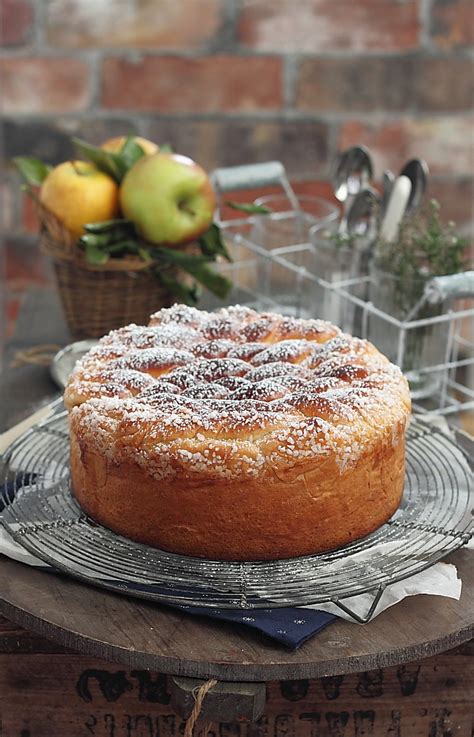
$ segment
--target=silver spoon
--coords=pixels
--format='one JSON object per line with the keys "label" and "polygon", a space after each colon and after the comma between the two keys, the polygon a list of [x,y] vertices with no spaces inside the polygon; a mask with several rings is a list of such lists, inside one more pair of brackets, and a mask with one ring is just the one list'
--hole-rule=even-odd
{"label": "silver spoon", "polygon": [[380,199],[377,193],[371,187],[365,187],[359,191],[353,200],[347,215],[347,231],[349,235],[365,238],[364,240],[369,241],[374,237],[378,228],[378,218],[380,207]]}
{"label": "silver spoon", "polygon": [[371,158],[368,150],[362,146],[354,146],[344,151],[337,157],[332,178],[334,193],[337,199],[342,202],[346,201],[348,197],[355,195],[361,188],[365,186],[372,177],[373,173],[373,167]]}
{"label": "silver spoon", "polygon": [[347,218],[347,234],[354,237],[350,267],[350,278],[358,278],[366,274],[372,244],[376,237],[379,225],[378,220],[380,208],[380,199],[376,191],[368,187],[361,190],[355,197],[349,210]]}
{"label": "silver spoon", "polygon": [[405,215],[412,215],[419,207],[427,186],[427,181],[429,173],[428,166],[424,160],[415,158],[408,161],[400,172],[400,176],[405,176],[411,181],[411,191],[405,211]]}
{"label": "silver spoon", "polygon": [[334,193],[337,199],[345,204],[339,228],[340,233],[346,232],[347,228],[347,216],[353,197],[362,189],[366,187],[373,175],[373,164],[368,150],[362,146],[354,146],[344,151],[337,157],[332,178]]}

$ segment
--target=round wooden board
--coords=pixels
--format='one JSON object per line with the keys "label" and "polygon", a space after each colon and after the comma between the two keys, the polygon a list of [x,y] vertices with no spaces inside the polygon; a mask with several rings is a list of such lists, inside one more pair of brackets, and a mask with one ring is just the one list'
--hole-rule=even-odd
{"label": "round wooden board", "polygon": [[0,556],[0,612],[12,620],[44,636],[83,653],[133,666],[176,675],[205,679],[212,677],[226,681],[264,681],[309,678],[363,671],[430,656],[465,642],[473,636],[474,608],[474,555],[472,551],[460,550],[447,559],[456,565],[463,582],[461,601],[424,595],[408,598],[381,614],[369,624],[359,625],[343,621],[333,624],[308,641],[296,652],[289,651],[249,628],[188,615],[166,607],[106,592],[62,576],[40,571]]}

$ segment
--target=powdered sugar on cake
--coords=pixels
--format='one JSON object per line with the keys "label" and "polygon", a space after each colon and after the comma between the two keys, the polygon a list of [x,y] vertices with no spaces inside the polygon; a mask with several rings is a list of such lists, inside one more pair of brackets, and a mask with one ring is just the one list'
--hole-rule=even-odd
{"label": "powdered sugar on cake", "polygon": [[[407,385],[399,369],[388,362],[371,344],[341,333],[337,327],[320,320],[304,320],[267,313],[262,314],[238,305],[209,314],[180,304],[152,315],[149,326],[131,325],[110,333],[77,364],[64,396],[75,432],[113,462],[134,461],[157,479],[184,473],[184,477],[241,478],[270,475],[280,477],[289,469],[303,469],[317,457],[334,456],[341,472],[351,467],[376,439],[404,420],[410,403]],[[365,440],[364,429],[371,426],[370,441]]]}

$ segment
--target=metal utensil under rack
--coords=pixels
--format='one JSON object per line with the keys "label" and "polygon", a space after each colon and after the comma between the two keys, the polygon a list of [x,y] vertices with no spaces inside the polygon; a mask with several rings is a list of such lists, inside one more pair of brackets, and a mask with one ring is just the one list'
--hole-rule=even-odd
{"label": "metal utensil under rack", "polygon": [[[451,438],[428,424],[415,420],[408,431],[406,485],[402,506],[391,520],[368,537],[334,552],[288,560],[244,563],[205,560],[175,555],[127,540],[100,526],[84,515],[71,494],[69,478],[69,448],[66,413],[60,412],[27,432],[11,445],[4,454],[3,525],[10,534],[29,551],[57,569],[89,583],[133,596],[170,604],[232,608],[267,608],[314,604],[331,601],[360,621],[368,621],[387,585],[418,573],[460,547],[469,539],[472,521],[469,499],[471,479],[469,466],[463,453]],[[365,617],[353,612],[347,601],[348,597],[368,592],[373,595]]]}

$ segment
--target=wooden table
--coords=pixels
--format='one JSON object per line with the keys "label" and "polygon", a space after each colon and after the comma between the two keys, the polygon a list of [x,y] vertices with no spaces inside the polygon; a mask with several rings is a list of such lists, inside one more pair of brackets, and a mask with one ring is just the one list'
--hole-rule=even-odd
{"label": "wooden table", "polygon": [[173,609],[94,588],[63,576],[40,571],[4,558],[0,560],[0,612],[20,624],[63,645],[91,655],[122,663],[128,667],[148,668],[170,674],[205,679],[213,677],[227,681],[260,681],[311,678],[336,675],[393,665],[435,654],[465,642],[472,637],[474,616],[474,571],[472,551],[460,550],[447,559],[456,565],[463,580],[463,592],[460,600],[424,596],[410,597],[385,611],[367,625],[362,626],[339,620],[309,640],[295,652],[291,652],[248,628],[188,615]]}
{"label": "wooden table", "polygon": [[[425,596],[408,598],[363,627],[342,621],[331,625],[293,654],[248,628],[188,616],[168,608],[89,587],[66,577],[38,571],[2,557],[0,561],[0,611],[7,619],[0,620],[0,735],[7,737],[37,737],[91,735],[114,737],[152,737],[178,735],[181,721],[169,704],[174,685],[166,675],[267,683],[266,713],[258,723],[246,726],[242,721],[213,728],[221,734],[286,737],[312,737],[366,735],[401,737],[471,737],[474,696],[474,653],[467,640],[472,637],[474,616],[473,553],[462,549],[448,559],[456,564],[464,582],[461,601]],[[43,368],[32,367],[8,370],[2,381],[4,396],[3,422],[11,424],[36,407],[44,394],[50,397],[56,391]],[[20,320],[14,346],[26,346],[31,328],[28,316],[34,312],[44,332],[33,332],[31,342],[64,342],[60,320],[52,319],[55,301],[49,295],[33,295]],[[23,383],[22,373],[29,380],[23,396],[17,385]]]}

